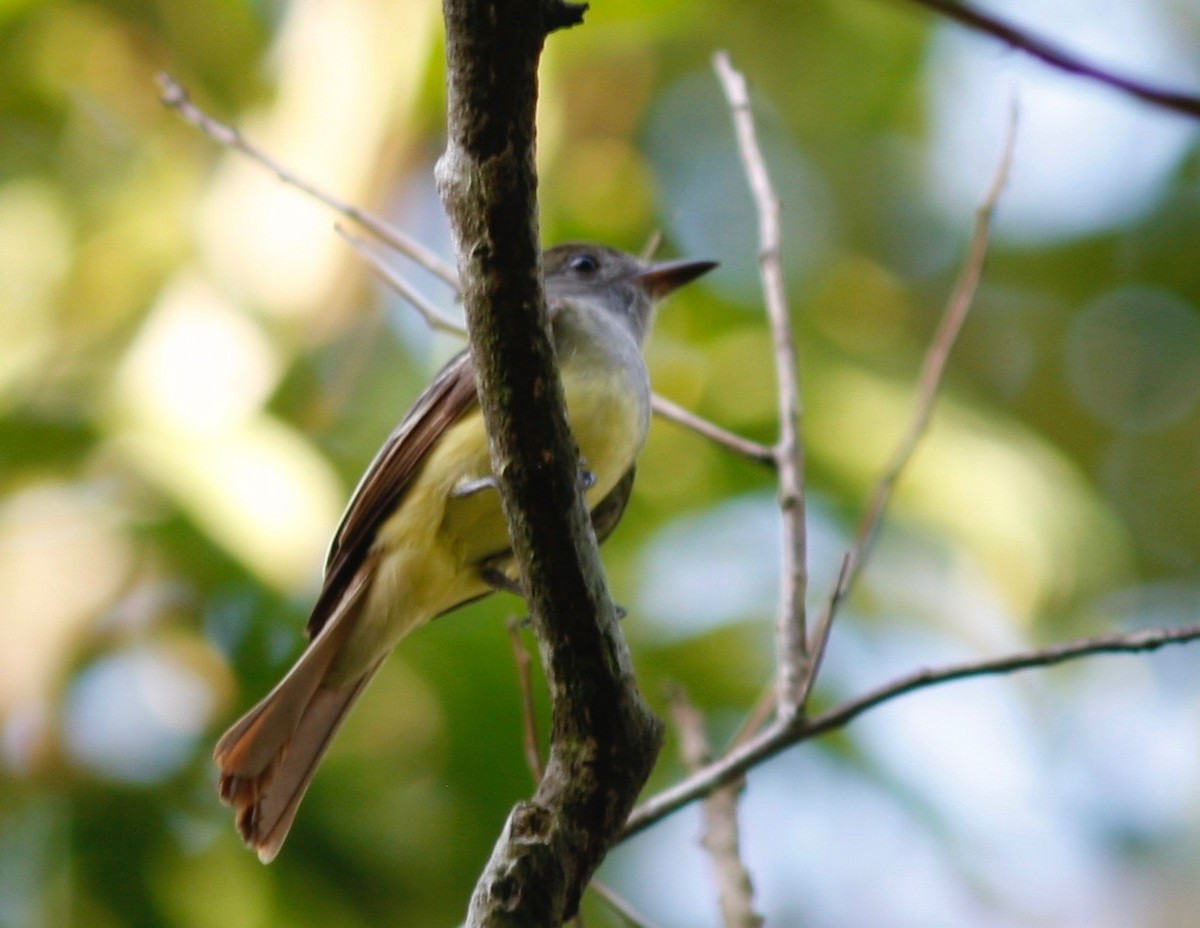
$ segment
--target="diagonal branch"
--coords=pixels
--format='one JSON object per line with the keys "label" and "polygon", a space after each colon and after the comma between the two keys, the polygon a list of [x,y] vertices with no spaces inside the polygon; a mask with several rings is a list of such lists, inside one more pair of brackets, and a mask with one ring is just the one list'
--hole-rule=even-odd
{"label": "diagonal branch", "polygon": [[308,195],[362,226],[382,241],[436,275],[451,287],[457,288],[457,280],[453,268],[419,242],[367,212],[334,196],[322,188],[300,177],[236,129],[214,118],[194,104],[185,88],[167,73],[159,73],[160,102],[176,111],[186,120],[212,139],[247,156],[271,172],[283,183]]}
{"label": "diagonal branch", "polygon": [[1128,633],[1117,633],[1070,641],[1038,649],[1023,651],[1000,657],[917,670],[871,690],[811,719],[797,716],[790,722],[779,720],[717,761],[653,797],[636,808],[628,820],[623,838],[640,832],[675,811],[738,779],[760,763],[797,744],[845,726],[866,712],[897,698],[937,685],[970,678],[1010,674],[1022,670],[1047,667],[1074,660],[1105,654],[1129,654],[1149,652],[1168,646],[1200,641],[1200,624]]}
{"label": "diagonal branch", "polygon": [[860,574],[899,479],[911,458],[929,423],[951,350],[956,342],[976,294],[987,255],[992,218],[1010,173],[1016,138],[1017,113],[1015,101],[1010,114],[1005,144],[997,170],[987,193],[977,211],[966,260],[923,361],[918,378],[914,409],[906,430],[876,485],[857,529],[853,543],[843,559],[837,579],[817,622],[811,647],[811,658],[803,681],[802,700],[807,698],[815,682],[836,612]]}
{"label": "diagonal branch", "polygon": [[467,333],[464,325],[445,315],[425,297],[398,274],[375,252],[366,240],[349,232],[340,223],[335,225],[335,231],[353,248],[380,280],[406,301],[422,318],[430,329],[464,337]]}
{"label": "diagonal branch", "polygon": [[653,924],[644,916],[634,910],[630,904],[605,884],[598,881],[593,881],[588,888],[603,900],[627,928],[654,928]]}
{"label": "diagonal branch", "polygon": [[1060,46],[960,0],[908,0],[913,3],[959,23],[974,31],[993,37],[1057,69],[1098,82],[1149,104],[1195,118],[1200,116],[1200,96],[1167,89],[1120,74],[1091,62]]}
{"label": "diagonal branch", "polygon": [[759,260],[763,291],[772,332],[780,416],[780,434],[773,451],[779,482],[779,501],[783,519],[782,588],[776,626],[777,648],[777,713],[786,720],[799,712],[804,674],[808,662],[805,605],[807,582],[804,470],[804,449],[800,436],[802,412],[798,361],[791,327],[780,253],[780,203],[772,185],[758,141],[744,75],[734,69],[725,51],[714,56],[714,66],[731,109],[738,146],[759,218]]}
{"label": "diagonal branch", "polygon": [[774,468],[776,464],[776,456],[773,449],[759,444],[722,428],[707,420],[700,417],[659,394],[654,394],[652,398],[652,406],[655,413],[666,419],[691,430],[733,453],[759,464]]}

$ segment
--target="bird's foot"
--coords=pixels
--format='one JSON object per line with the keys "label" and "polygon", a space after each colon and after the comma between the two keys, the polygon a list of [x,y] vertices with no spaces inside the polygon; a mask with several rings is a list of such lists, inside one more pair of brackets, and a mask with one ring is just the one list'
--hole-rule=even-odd
{"label": "bird's foot", "polygon": [[486,490],[499,490],[498,482],[492,474],[476,479],[464,479],[452,488],[450,494],[451,498],[458,499],[464,498]]}
{"label": "bird's foot", "polygon": [[481,578],[493,591],[506,592],[524,598],[525,592],[518,581],[496,567],[484,566],[480,571]]}
{"label": "bird's foot", "polygon": [[580,460],[580,479],[582,487],[585,491],[589,490],[597,484],[597,476],[591,469],[586,459],[581,457]]}

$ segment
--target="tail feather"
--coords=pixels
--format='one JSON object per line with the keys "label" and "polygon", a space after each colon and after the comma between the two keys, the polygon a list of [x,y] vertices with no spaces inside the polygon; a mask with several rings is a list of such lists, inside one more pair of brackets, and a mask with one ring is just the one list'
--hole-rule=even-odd
{"label": "tail feather", "polygon": [[270,693],[222,736],[213,753],[220,770],[220,798],[235,809],[238,829],[246,844],[256,850],[264,864],[274,858],[287,835],[298,807],[324,753],[347,712],[381,664],[382,658],[357,678],[331,685],[326,679],[354,624],[365,583],[350,591],[336,615],[316,637],[282,681]]}
{"label": "tail feather", "polygon": [[239,832],[246,844],[255,850],[263,863],[269,863],[277,854],[289,832],[302,799],[326,750],[348,711],[379,667],[380,661],[355,683],[341,687],[319,687],[307,705],[292,736],[270,765],[257,778],[246,778],[231,774],[222,775],[221,797],[235,807]]}

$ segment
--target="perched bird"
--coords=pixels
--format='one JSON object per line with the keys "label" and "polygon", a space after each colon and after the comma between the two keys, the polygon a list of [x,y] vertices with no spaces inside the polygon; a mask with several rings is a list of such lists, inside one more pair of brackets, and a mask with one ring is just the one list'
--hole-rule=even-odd
{"label": "perched bird", "polygon": [[[222,800],[235,808],[240,835],[265,863],[275,858],[317,766],[347,711],[397,644],[413,630],[440,615],[500,588],[515,589],[509,539],[491,464],[470,354],[463,350],[442,369],[380,449],[355,491],[331,543],[321,591],[306,628],[311,642],[278,686],[225,733],[215,747]],[[656,301],[716,266],[710,261],[682,261],[648,264],[615,249],[591,244],[566,244],[549,249],[543,256],[546,295],[569,418],[580,451],[586,495],[598,538],[603,541],[623,514],[650,419],[650,386],[641,351]]]}

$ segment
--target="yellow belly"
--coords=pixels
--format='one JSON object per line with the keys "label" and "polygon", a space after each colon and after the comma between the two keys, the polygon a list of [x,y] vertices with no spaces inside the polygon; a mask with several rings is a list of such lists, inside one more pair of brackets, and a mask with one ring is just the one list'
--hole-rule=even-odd
{"label": "yellow belly", "polygon": [[633,464],[644,442],[648,424],[648,412],[642,399],[631,389],[625,377],[617,372],[607,371],[587,377],[564,377],[564,383],[568,412],[576,440],[587,467],[597,478],[597,484],[588,493],[589,509],[603,499]]}
{"label": "yellow belly", "polygon": [[[434,493],[441,493],[445,504],[440,531],[441,544],[456,551],[456,557],[467,569],[511,547],[497,492],[488,488],[464,497],[452,497],[452,488],[490,475],[491,465],[478,411],[458,424],[446,435],[424,471],[449,476],[439,481]],[[577,377],[569,366],[564,372],[564,389],[568,413],[584,465],[597,479],[585,496],[590,510],[607,495],[633,463],[645,438],[644,414],[636,394],[632,394],[618,377],[604,373],[599,376]],[[446,606],[462,601],[461,596]]]}
{"label": "yellow belly", "polygon": [[[353,676],[390,651],[409,632],[447,610],[489,592],[479,573],[480,562],[508,550],[510,544],[497,490],[485,487],[465,496],[453,496],[454,489],[490,475],[491,461],[480,412],[476,408],[447,430],[428,457],[395,514],[381,526],[372,550],[378,561],[368,601],[338,663],[337,676]],[[589,509],[598,504],[632,466],[648,430],[648,412],[645,400],[622,376],[606,371],[581,376],[569,364],[562,370],[568,413],[581,455],[597,482],[586,492]]]}

